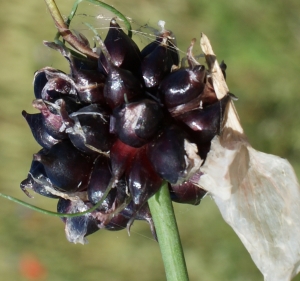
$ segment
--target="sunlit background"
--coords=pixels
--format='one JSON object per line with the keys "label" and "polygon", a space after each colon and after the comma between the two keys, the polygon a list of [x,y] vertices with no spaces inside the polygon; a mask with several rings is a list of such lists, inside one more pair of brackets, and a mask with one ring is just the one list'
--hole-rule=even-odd
{"label": "sunlit background", "polygon": [[[217,0],[213,1],[195,0],[190,1],[168,0],[156,0],[122,1],[113,0],[108,2],[134,20],[134,29],[146,24],[156,27],[158,19],[167,21],[166,27],[175,33],[179,47],[184,53],[193,37],[200,38],[200,32],[204,32],[210,39],[219,60],[224,59],[228,67],[227,80],[230,90],[240,99],[235,103],[243,125],[252,145],[259,150],[287,158],[300,176],[300,94],[299,90],[300,72],[300,0],[251,1]],[[71,244],[66,240],[62,223],[59,219],[34,212],[0,198],[0,280],[11,280],[92,281],[97,280],[114,281],[137,280],[142,281],[165,280],[158,244],[151,237],[147,223],[135,222],[130,238],[125,231],[117,232],[100,231],[89,237],[89,244],[84,246]],[[23,109],[31,113],[35,112],[31,106],[33,95],[32,82],[34,71],[45,66],[51,66],[67,71],[67,62],[58,53],[43,46],[42,40],[53,40],[56,31],[43,0],[12,0],[0,2],[0,160],[0,191],[44,208],[55,210],[57,200],[45,199],[37,195],[34,199],[28,199],[19,188],[19,184],[27,175],[33,154],[39,150],[21,113]],[[175,205],[176,213],[189,273],[191,281],[201,280],[208,281],[257,281],[263,278],[234,232],[225,224],[212,200],[207,196],[199,206]],[[81,22],[91,20],[97,25],[96,16],[109,17],[109,13],[84,1],[80,6],[79,13],[74,22],[80,28]],[[64,16],[69,14],[74,0],[56,0]],[[110,23],[103,19],[98,22],[100,29]],[[142,37],[137,37],[140,45],[146,40]]]}

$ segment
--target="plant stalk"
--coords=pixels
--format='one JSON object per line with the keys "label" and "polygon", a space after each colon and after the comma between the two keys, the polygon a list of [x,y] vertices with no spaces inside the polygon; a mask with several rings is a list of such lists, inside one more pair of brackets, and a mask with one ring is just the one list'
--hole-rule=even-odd
{"label": "plant stalk", "polygon": [[45,0],[45,2],[47,6],[52,17],[56,27],[59,33],[63,38],[68,43],[77,50],[89,57],[93,58],[98,59],[98,55],[92,51],[92,49],[85,45],[80,41],[76,38],[76,36],[72,33],[67,25],[64,21],[54,0]]}
{"label": "plant stalk", "polygon": [[155,226],[159,244],[165,269],[167,281],[187,281],[189,280],[184,256],[179,234],[175,216],[174,213],[173,206],[171,201],[167,182],[164,182],[160,190],[152,197],[148,201],[149,206]]}

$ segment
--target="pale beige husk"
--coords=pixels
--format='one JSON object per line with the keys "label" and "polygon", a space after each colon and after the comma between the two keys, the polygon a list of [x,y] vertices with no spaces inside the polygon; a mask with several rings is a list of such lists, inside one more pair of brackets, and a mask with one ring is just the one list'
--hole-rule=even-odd
{"label": "pale beige husk", "polygon": [[[288,161],[279,157],[257,151],[251,147],[243,131],[236,111],[232,101],[228,104],[225,114],[221,135],[214,138],[212,142],[211,149],[201,170],[204,174],[198,182],[199,186],[208,191],[216,203],[225,221],[232,227],[247,249],[255,263],[264,276],[265,281],[285,281],[290,280],[300,271],[300,188],[293,169]],[[200,43],[210,69],[214,88],[219,99],[229,93],[228,89],[220,68],[207,37],[202,34]]]}

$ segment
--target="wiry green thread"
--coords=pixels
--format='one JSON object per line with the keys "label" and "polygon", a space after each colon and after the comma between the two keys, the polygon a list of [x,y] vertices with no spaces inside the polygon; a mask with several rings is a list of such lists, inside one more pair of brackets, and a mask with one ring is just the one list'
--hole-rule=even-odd
{"label": "wiry green thread", "polygon": [[7,199],[26,207],[35,211],[45,214],[57,217],[65,217],[69,218],[81,216],[92,212],[99,208],[107,196],[110,191],[112,187],[112,185],[110,184],[103,195],[100,201],[95,205],[91,208],[83,212],[80,212],[71,214],[63,213],[59,213],[43,209],[35,206],[23,201],[11,196],[0,193],[0,196]]}
{"label": "wiry green thread", "polygon": [[86,1],[96,5],[104,8],[110,11],[122,20],[124,21],[124,24],[126,28],[128,31],[128,35],[131,39],[132,35],[132,29],[131,25],[129,21],[123,14],[113,7],[101,1],[95,0],[77,0],[74,4],[71,12],[67,19],[66,24],[68,26],[70,25],[71,21],[75,15],[78,7],[81,2]]}

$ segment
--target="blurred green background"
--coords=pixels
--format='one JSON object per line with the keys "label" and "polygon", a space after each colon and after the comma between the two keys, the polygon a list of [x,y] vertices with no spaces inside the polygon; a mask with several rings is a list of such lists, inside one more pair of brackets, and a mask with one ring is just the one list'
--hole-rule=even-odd
{"label": "blurred green background", "polygon": [[[241,0],[216,1],[193,0],[188,1],[170,0],[149,0],[129,1],[113,0],[108,2],[136,21],[135,28],[147,23],[153,26],[162,19],[167,22],[166,28],[173,30],[181,50],[185,51],[193,37],[200,38],[200,32],[204,32],[210,39],[219,60],[224,59],[228,66],[227,81],[231,92],[239,97],[236,106],[251,144],[259,150],[286,158],[291,162],[299,177],[300,173],[300,100],[299,87],[300,63],[300,0],[279,1]],[[84,246],[71,244],[65,239],[63,225],[59,219],[33,212],[6,200],[0,198],[0,275],[2,280],[16,280],[87,281],[100,280],[113,281],[136,280],[142,281],[165,280],[163,267],[158,246],[152,238],[146,223],[136,221],[129,238],[126,231],[118,232],[100,231],[89,237],[89,244]],[[43,207],[54,210],[57,201],[36,196],[33,200],[26,197],[19,188],[19,184],[27,175],[33,154],[39,150],[20,112],[24,109],[32,113],[31,103],[33,96],[32,82],[34,71],[45,66],[51,66],[67,71],[67,63],[60,55],[42,45],[42,40],[53,40],[55,29],[43,0],[13,0],[0,2],[0,62],[0,160],[0,188],[2,192]],[[212,200],[207,196],[199,206],[176,205],[175,208],[191,281],[201,280],[208,281],[264,280],[236,235],[224,222]],[[83,2],[78,13],[86,13],[93,17],[107,12]],[[68,14],[73,4],[73,0],[56,0],[64,16]],[[102,20],[99,25],[108,24]],[[78,15],[77,22],[83,21]],[[300,280],[299,276],[293,280]]]}

